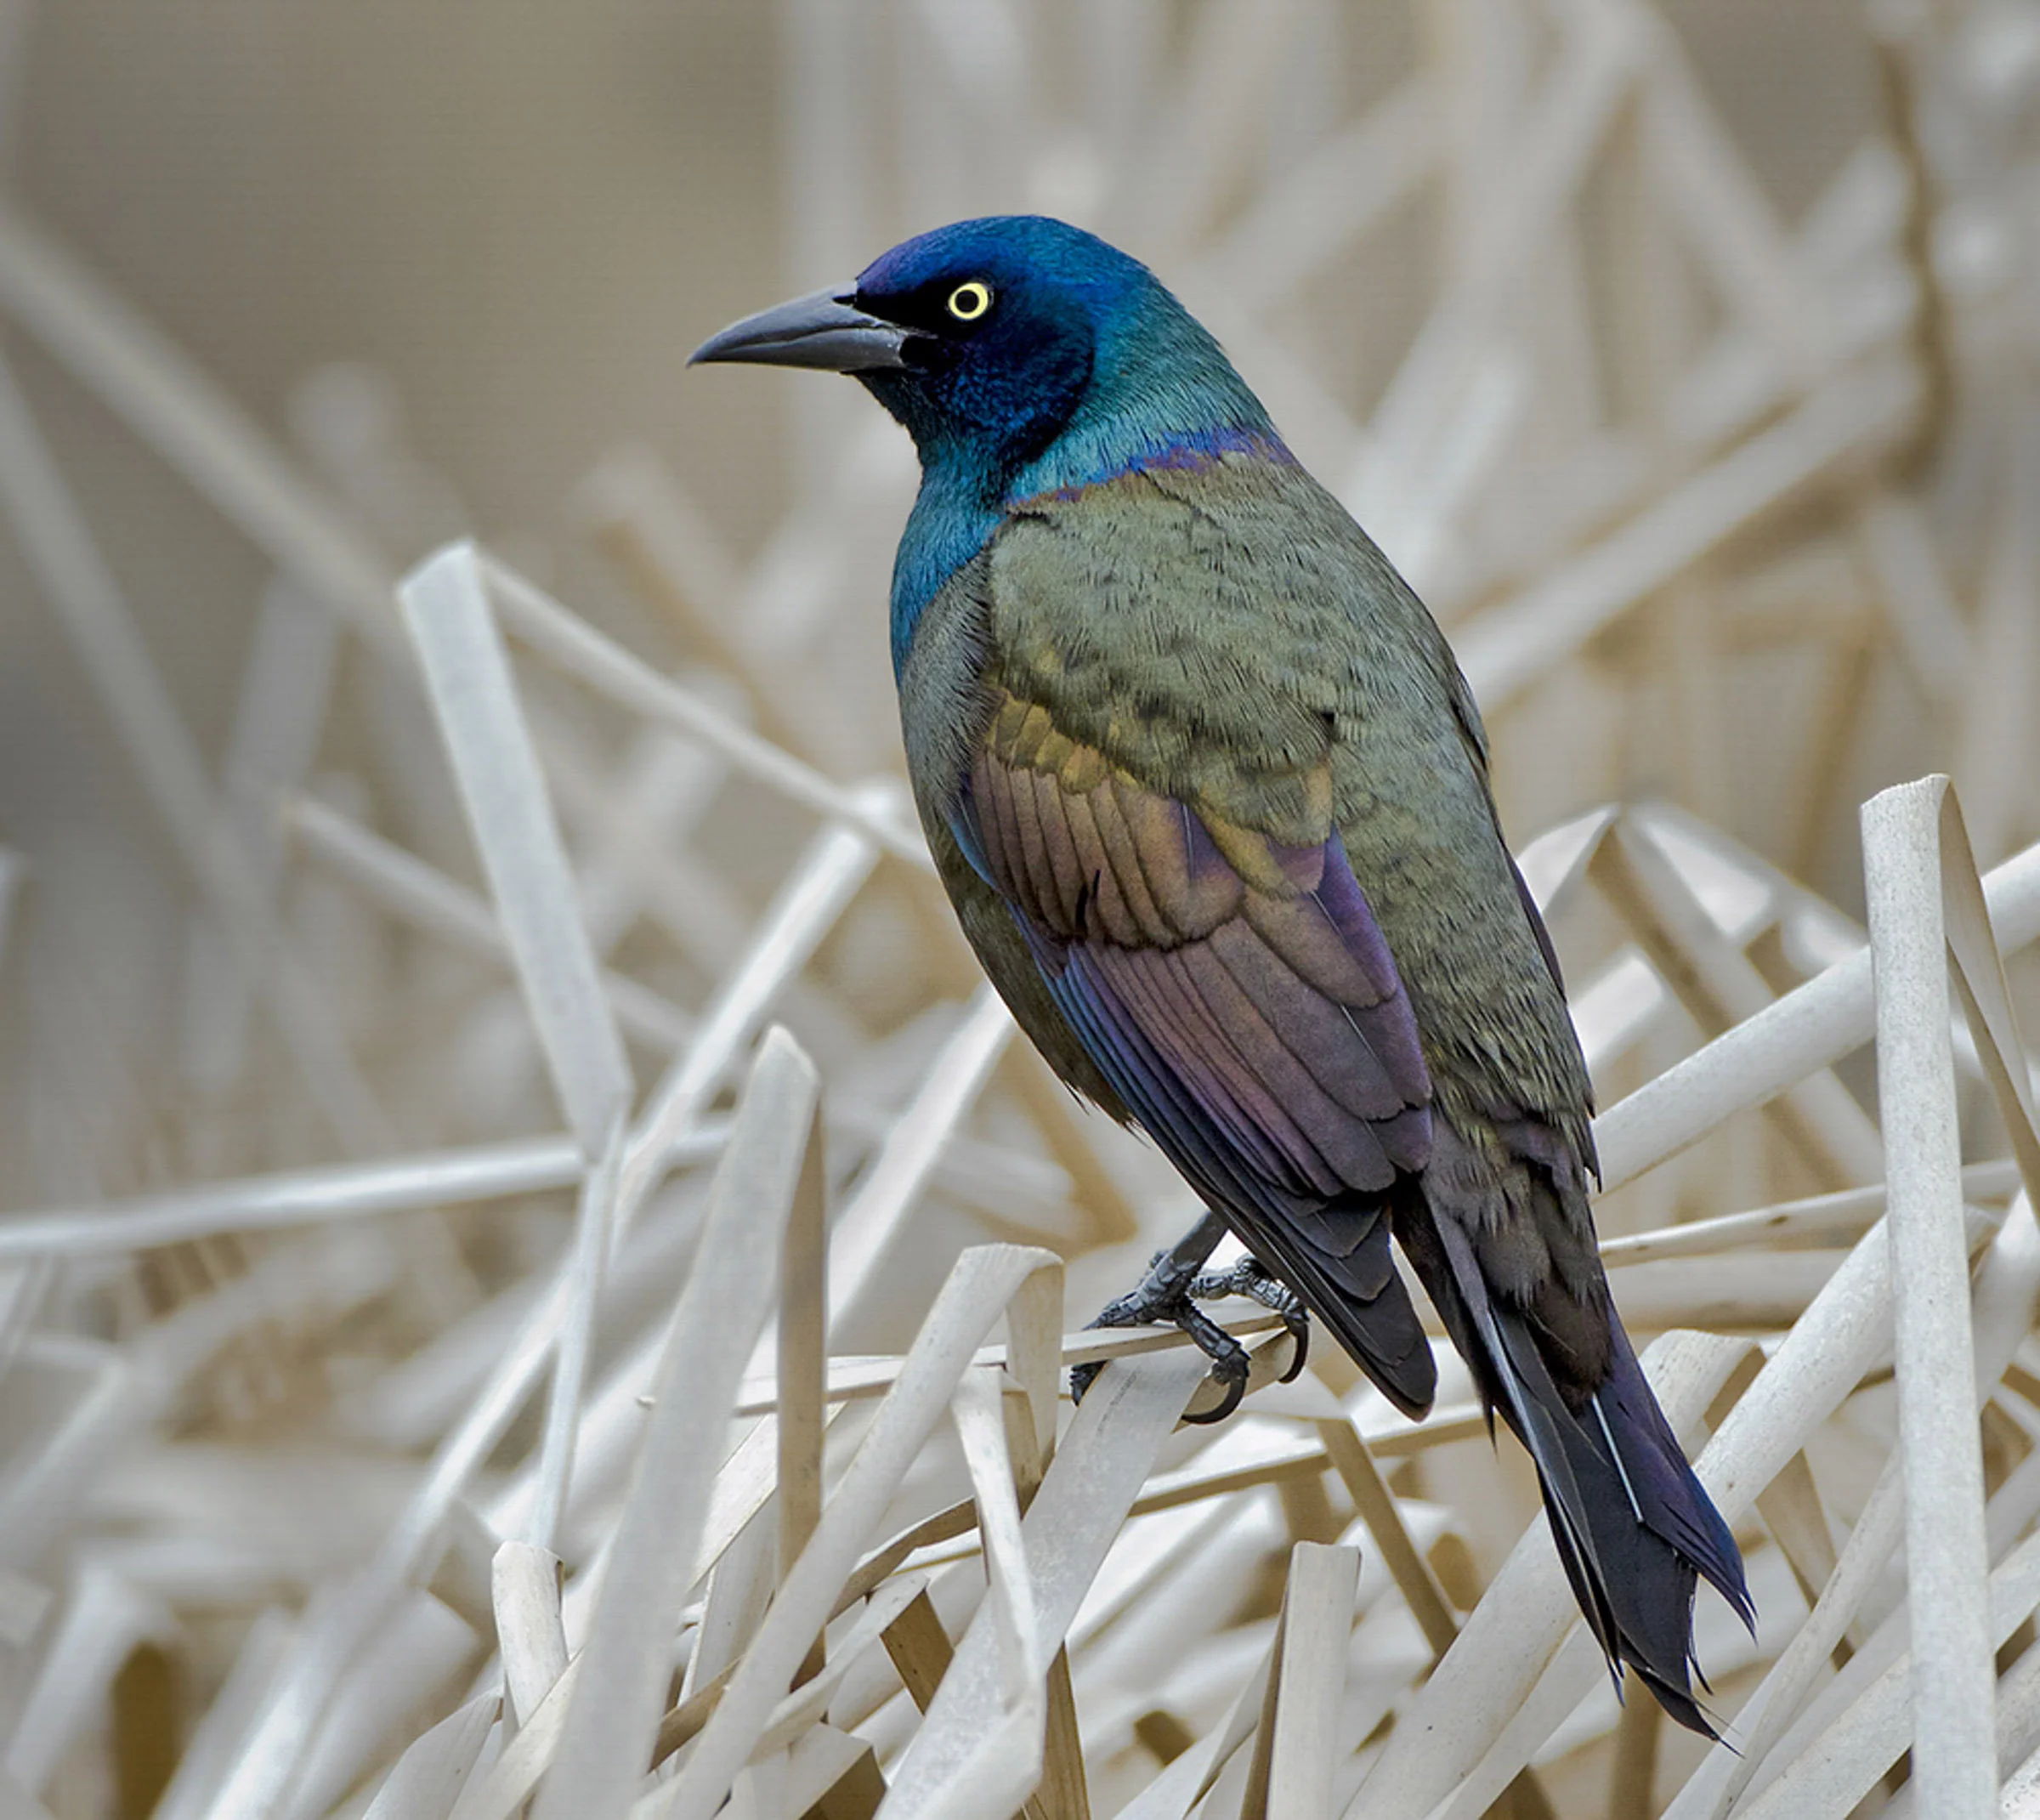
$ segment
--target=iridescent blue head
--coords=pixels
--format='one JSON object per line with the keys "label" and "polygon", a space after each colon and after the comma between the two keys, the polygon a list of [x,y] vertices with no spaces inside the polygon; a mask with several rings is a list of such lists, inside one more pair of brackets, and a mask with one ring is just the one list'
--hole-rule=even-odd
{"label": "iridescent blue head", "polygon": [[849,285],[834,287],[735,323],[695,352],[694,362],[742,360],[852,371],[913,434],[925,466],[1002,497],[1102,477],[1175,446],[1275,438],[1263,410],[1210,336],[1142,264],[1092,235],[1051,218],[1023,216],[978,218],[938,229],[887,251]]}
{"label": "iridescent blue head", "polygon": [[900,553],[892,607],[896,658],[933,589],[978,548],[1012,501],[1105,479],[1130,468],[1249,449],[1287,459],[1264,410],[1211,337],[1142,264],[1092,235],[1051,218],[990,217],[942,227],[893,247],[853,281],[744,319],[697,349],[692,362],[740,361],[822,368],[854,374],[914,435],[925,482]]}

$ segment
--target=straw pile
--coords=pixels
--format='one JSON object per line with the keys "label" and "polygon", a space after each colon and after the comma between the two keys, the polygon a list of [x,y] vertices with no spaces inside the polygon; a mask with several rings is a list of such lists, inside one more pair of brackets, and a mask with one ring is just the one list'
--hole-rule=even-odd
{"label": "straw pile", "polygon": [[[1149,258],[1229,343],[1305,458],[1356,507],[1445,619],[1490,720],[1526,874],[1560,940],[1601,1097],[1606,1253],[1649,1372],[1748,1554],[1760,1634],[1703,1604],[1699,1646],[1731,1742],[1709,1749],[1614,1691],[1576,1614],[1516,1449],[1492,1447],[1448,1349],[1438,1411],[1408,1425],[1323,1345],[1286,1386],[1287,1336],[1243,1304],[1258,1388],[1222,1428],[1179,1427],[1203,1365],[1170,1335],[1085,1333],[1083,1321],[1195,1211],[1153,1156],[1062,1096],[970,972],[898,781],[877,603],[912,473],[905,444],[850,391],[813,381],[794,503],[760,558],[744,566],[655,462],[619,451],[577,502],[632,610],[577,611],[496,552],[437,537],[443,498],[359,375],[305,393],[306,461],[283,452],[35,223],[0,211],[0,313],[273,563],[224,758],[202,751],[94,536],[94,502],[0,367],[0,514],[151,799],[190,892],[190,940],[161,959],[186,1005],[174,1090],[124,1091],[119,1032],[97,1024],[31,853],[0,852],[0,989],[21,1201],[0,1224],[0,1813],[250,1820],[965,1817],[1991,1814],[2040,1802],[2039,1133],[2014,1001],[2040,921],[2035,758],[2039,13],[2009,0],[1877,15],[1888,116],[1788,226],[1646,0],[1473,0],[1429,9],[1408,71],[1343,114],[1313,76],[1339,30],[1330,0],[1098,8],[1086,82],[1056,86],[1057,34],[1017,7],[906,9],[887,73],[847,54],[866,9],[805,0],[786,37],[794,285],[857,265],[854,129],[882,115],[919,157],[904,227],[1023,199],[1085,220]],[[1114,1361],[1073,1416],[1064,1368]]]}

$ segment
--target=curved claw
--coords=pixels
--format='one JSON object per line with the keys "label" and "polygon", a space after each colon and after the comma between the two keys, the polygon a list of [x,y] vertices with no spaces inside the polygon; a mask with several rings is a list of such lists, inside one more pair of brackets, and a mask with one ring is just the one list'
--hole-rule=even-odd
{"label": "curved claw", "polygon": [[1293,1340],[1294,1347],[1292,1361],[1278,1381],[1285,1384],[1295,1381],[1303,1372],[1308,1358],[1310,1344],[1310,1328],[1307,1318],[1300,1318],[1285,1321],[1285,1325]]}
{"label": "curved claw", "polygon": [[1210,1410],[1200,1414],[1185,1413],[1181,1419],[1186,1425],[1201,1426],[1213,1425],[1224,1421],[1238,1410],[1245,1393],[1246,1378],[1244,1374],[1237,1378],[1227,1378],[1216,1364],[1210,1376],[1225,1385],[1226,1393],[1221,1403]]}
{"label": "curved claw", "polygon": [[1293,1358],[1278,1381],[1286,1384],[1295,1381],[1305,1369],[1309,1356],[1312,1330],[1308,1310],[1288,1287],[1272,1278],[1265,1278],[1270,1292],[1255,1296],[1283,1318],[1284,1327],[1293,1341]]}
{"label": "curved claw", "polygon": [[[1181,1419],[1187,1424],[1205,1425],[1222,1421],[1236,1411],[1244,1398],[1247,1379],[1244,1371],[1235,1376],[1227,1370],[1231,1360],[1215,1360],[1210,1376],[1226,1386],[1227,1394],[1211,1411],[1195,1415],[1187,1414]],[[1104,1361],[1090,1361],[1071,1367],[1070,1390],[1073,1404],[1080,1405],[1103,1368]]]}

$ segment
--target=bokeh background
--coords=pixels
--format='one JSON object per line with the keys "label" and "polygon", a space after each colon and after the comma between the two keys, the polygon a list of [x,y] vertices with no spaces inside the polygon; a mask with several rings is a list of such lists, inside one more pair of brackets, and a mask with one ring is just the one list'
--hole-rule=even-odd
{"label": "bokeh background", "polygon": [[[388,587],[446,540],[469,536],[720,715],[844,785],[900,772],[881,630],[889,553],[914,485],[909,447],[853,385],[802,375],[684,369],[687,350],[734,315],[849,274],[907,233],[966,214],[1041,209],[1089,224],[1149,262],[1221,335],[1303,458],[1350,504],[1447,623],[1489,715],[1506,825],[1537,851],[1606,1102],[1862,942],[1858,802],[1901,778],[1952,770],[1986,868],[2033,838],[2036,749],[2040,7],[2014,0],[601,0],[295,6],[241,0],[6,0],[0,31],[0,1193],[17,1216],[183,1204],[194,1239],[16,1242],[0,1262],[7,1509],[36,1513],[2,1566],[26,1589],[1,1681],[42,1740],[7,1757],[15,1783],[59,1816],[148,1813],[260,1624],[354,1570],[483,1369],[486,1332],[568,1241],[566,1181],[363,1222],[387,1267],[343,1307],[258,1307],[116,1432],[91,1426],[76,1377],[268,1266],[283,1284],[326,1267],[245,1229],[205,1184],[346,1167],[557,1131],[547,1068],[499,958],[479,867]],[[625,1023],[640,1087],[704,1028],[812,855],[813,813],[722,757],[528,663],[519,672],[598,952],[638,995]],[[883,1226],[889,1262],[830,1330],[834,1352],[897,1352],[964,1242],[1023,1235],[1069,1256],[1073,1327],[1187,1210],[1164,1171],[1009,1059]],[[972,977],[922,889],[888,861],[783,967],[740,1023],[784,1016],[831,1084],[836,1191],[854,1199],[931,1074],[955,1064]],[[1862,1057],[1776,1117],[1724,1131],[1609,1203],[1618,1232],[1875,1182],[1874,1080]],[[1479,1443],[1397,1488],[1447,1511],[1437,1570],[1468,1606],[1532,1509],[1522,1470]],[[394,1753],[488,1664],[490,1640],[462,1632],[280,1812],[362,1811]],[[1722,1278],[1638,1318],[1775,1330],[1818,1286],[1816,1264],[1771,1283]],[[1100,1732],[1093,1789],[1109,1812],[1168,1752],[1125,1715]],[[1852,1437],[1822,1456],[1837,1523],[1860,1502],[1881,1455]],[[1551,1758],[1584,1789],[1608,1775],[1612,1704]],[[604,1333],[609,1364],[652,1324],[677,1251]],[[584,1541],[613,1514],[622,1464],[575,1486]],[[114,1539],[127,1605],[80,1602]],[[206,1812],[218,1768],[186,1772],[165,1813]],[[194,1540],[236,1499],[249,1521],[203,1563]],[[736,1040],[703,1076],[704,1117],[737,1071]],[[1339,1527],[1285,1492],[1284,1535]],[[1268,1588],[1242,1570],[1236,1620],[1260,1623]],[[509,1487],[536,1429],[490,1460]],[[37,1479],[62,1437],[90,1463]],[[2002,1142],[1973,1088],[1975,1155]],[[1672,1741],[1658,1795],[1697,1760]]]}
{"label": "bokeh background", "polygon": [[[1397,491],[1424,481],[1403,451],[1353,450],[1469,236],[1482,184],[1504,186],[1533,120],[1543,62],[1591,9],[1286,3],[1261,14],[1169,4],[812,6],[717,3],[298,8],[201,1],[172,9],[22,3],[8,14],[7,152],[17,201],[333,490],[379,494],[351,507],[399,564],[451,530],[471,530],[581,587],[575,599],[670,657],[681,638],[654,603],[615,598],[615,564],[591,562],[587,484],[619,455],[649,454],[684,493],[730,563],[750,563],[836,459],[864,403],[782,375],[687,374],[684,353],[710,329],[763,301],[847,272],[915,229],[964,214],[1045,207],[1091,223],[1149,260],[1219,326],[1297,444],[1456,622],[1553,558],[1526,529],[1595,424],[1635,430],[1651,417],[1619,320],[1645,315],[1679,363],[1722,326],[1719,287],[1672,252],[1652,277],[1648,235],[1678,235],[1676,189],[1650,177],[1632,111],[1583,90],[1575,186],[1493,281],[1535,372],[1444,526]],[[1651,793],[1684,802],[1846,904],[1854,894],[1853,806],[1876,785],[1949,759],[1921,728],[1923,703],[1853,629],[1821,638],[1857,581],[1806,560],[1755,664],[1731,659],[1685,726],[1659,698],[1680,649],[1621,625],[1590,654],[1613,690],[1581,685],[1518,743],[1504,721],[1505,809],[1519,840],[1600,801]],[[1905,119],[1941,106],[1941,137],[1962,136],[1960,94],[1919,93],[1907,35],[1940,30],[1970,79],[2017,88],[2032,52],[2019,8],[1930,8],[1881,28],[1847,0],[1685,0],[1655,9],[1754,218],[1720,231],[1789,234],[1880,182],[1884,254],[1904,239]],[[151,817],[29,577],[15,569],[2,598],[5,819],[74,916],[107,920],[91,964],[125,1034],[161,1040],[167,1005],[159,921],[182,887],[151,842]],[[40,421],[90,498],[93,525],[198,746],[220,758],[266,565],[28,342],[14,355]],[[889,519],[881,508],[831,602],[830,658],[870,667]],[[1403,166],[1367,197],[1365,146],[1312,176],[1310,162],[1437,59],[1452,75],[1405,121],[1375,127]],[[1834,696],[1868,698],[1810,798],[1802,788]],[[1943,185],[2018,123],[2009,116],[1935,148]],[[835,756],[883,765],[889,725],[858,689],[851,698],[873,724]],[[1504,518],[1499,558],[1437,547]],[[1427,138],[1480,119],[1445,178]],[[1941,211],[1943,260],[1973,223]],[[1630,309],[1613,292],[1630,283],[1670,289]],[[1962,536],[1946,553],[1960,580],[1978,540]],[[1331,218],[1284,250],[1312,204]],[[1339,190],[1370,231],[1341,231]],[[1815,547],[1847,562],[1847,527]],[[1573,321],[1554,327],[1561,269]],[[737,606],[706,608],[745,636]],[[1643,448],[1592,451],[1646,465]]]}

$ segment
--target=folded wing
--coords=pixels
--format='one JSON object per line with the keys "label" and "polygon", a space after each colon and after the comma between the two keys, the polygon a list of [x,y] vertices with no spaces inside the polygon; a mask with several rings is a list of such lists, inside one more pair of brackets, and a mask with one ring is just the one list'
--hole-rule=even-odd
{"label": "folded wing", "polygon": [[1410,1006],[1388,949],[1330,820],[1329,782],[1322,841],[1289,846],[1149,787],[1057,730],[1046,708],[1007,700],[975,753],[952,819],[959,844],[1011,908],[1058,1009],[1136,1120],[1264,1262],[1285,1274],[1390,1397],[1414,1414],[1428,1407],[1436,1379],[1431,1353],[1390,1254],[1386,1196],[1400,1176],[1423,1169],[1431,1147],[1431,1085]]}

